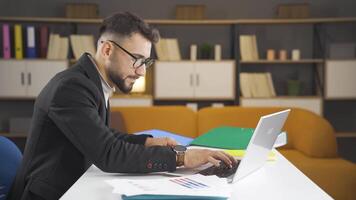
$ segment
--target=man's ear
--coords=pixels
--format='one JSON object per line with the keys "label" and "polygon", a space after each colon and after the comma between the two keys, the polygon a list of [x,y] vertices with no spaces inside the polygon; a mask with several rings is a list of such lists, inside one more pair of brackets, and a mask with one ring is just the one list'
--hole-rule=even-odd
{"label": "man's ear", "polygon": [[101,46],[98,48],[100,48],[100,52],[103,57],[106,58],[110,57],[112,53],[113,47],[109,42],[103,42]]}

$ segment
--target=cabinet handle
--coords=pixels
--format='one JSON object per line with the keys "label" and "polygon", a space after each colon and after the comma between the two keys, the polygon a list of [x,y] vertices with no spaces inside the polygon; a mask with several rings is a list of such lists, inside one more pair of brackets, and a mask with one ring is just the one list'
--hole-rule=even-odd
{"label": "cabinet handle", "polygon": [[193,74],[190,74],[190,86],[193,86]]}
{"label": "cabinet handle", "polygon": [[21,72],[21,85],[24,85],[25,83],[24,76],[24,72]]}
{"label": "cabinet handle", "polygon": [[200,83],[199,78],[199,74],[196,74],[196,86],[199,86]]}
{"label": "cabinet handle", "polygon": [[31,73],[28,73],[28,85],[31,85],[31,81],[32,83],[31,78]]}

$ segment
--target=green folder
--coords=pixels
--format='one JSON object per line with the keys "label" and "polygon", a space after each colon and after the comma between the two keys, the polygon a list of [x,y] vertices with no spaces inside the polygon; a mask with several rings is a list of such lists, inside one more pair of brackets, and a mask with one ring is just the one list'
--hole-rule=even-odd
{"label": "green folder", "polygon": [[254,130],[253,128],[244,128],[224,126],[212,129],[206,133],[198,137],[192,141],[190,145],[193,146],[200,146],[216,148],[227,149],[239,149],[244,150],[246,149],[251,138],[253,134]]}

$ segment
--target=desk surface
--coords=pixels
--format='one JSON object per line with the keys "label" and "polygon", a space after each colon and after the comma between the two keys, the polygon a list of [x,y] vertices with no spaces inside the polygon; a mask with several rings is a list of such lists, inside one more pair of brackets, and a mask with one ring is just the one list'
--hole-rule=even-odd
{"label": "desk surface", "polygon": [[[231,199],[296,199],[333,199],[300,171],[278,152],[277,153],[277,161],[268,161],[265,166],[247,177],[233,184],[233,191]],[[105,180],[123,177],[137,179],[143,179],[158,178],[159,175],[132,176],[130,175],[105,173],[94,166],[91,166],[87,171],[61,198],[61,200],[86,199],[87,200],[117,200],[121,199],[120,194],[112,194],[112,187],[105,183]]]}

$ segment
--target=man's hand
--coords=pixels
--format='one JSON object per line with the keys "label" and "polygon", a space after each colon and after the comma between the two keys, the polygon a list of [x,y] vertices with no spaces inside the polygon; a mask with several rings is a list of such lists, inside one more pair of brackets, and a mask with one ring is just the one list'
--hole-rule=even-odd
{"label": "man's hand", "polygon": [[145,145],[146,147],[155,146],[168,146],[172,147],[177,145],[178,143],[174,140],[170,138],[166,137],[162,138],[152,138],[148,137],[146,140]]}
{"label": "man's hand", "polygon": [[225,162],[228,166],[232,167],[232,163],[236,163],[236,160],[230,155],[222,151],[216,151],[204,149],[190,149],[186,151],[184,161],[184,167],[189,168],[193,168],[198,167],[205,164],[209,162],[216,166],[219,166],[220,161],[221,161]]}

